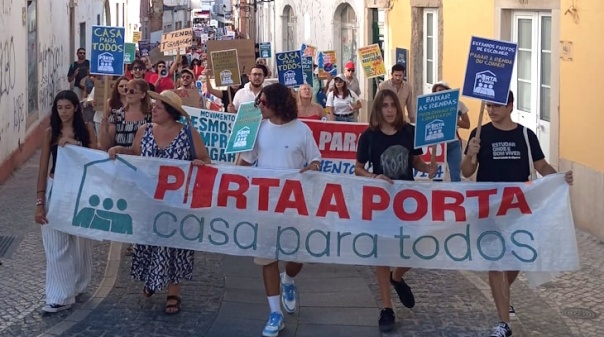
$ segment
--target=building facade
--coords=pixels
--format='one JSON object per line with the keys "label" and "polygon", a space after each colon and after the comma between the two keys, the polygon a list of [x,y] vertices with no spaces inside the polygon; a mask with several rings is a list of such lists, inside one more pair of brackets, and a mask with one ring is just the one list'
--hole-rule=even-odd
{"label": "building facade", "polygon": [[0,31],[4,32],[0,42],[0,111],[0,182],[5,180],[12,172],[38,148],[56,92],[70,87],[67,81],[67,74],[70,63],[76,58],[76,50],[81,47],[90,50],[91,25],[104,24],[109,12],[108,0],[62,0],[44,1],[40,0],[18,1],[2,1],[0,11]]}
{"label": "building facade", "polygon": [[[462,87],[471,36],[477,36],[516,42],[519,46],[512,84],[516,99],[513,119],[535,131],[549,162],[561,171],[573,169],[575,173],[575,185],[571,190],[573,209],[577,226],[604,239],[604,226],[600,221],[604,216],[604,208],[600,207],[604,199],[604,159],[598,146],[604,142],[604,134],[598,130],[604,119],[598,104],[600,93],[597,86],[585,85],[585,80],[596,80],[603,71],[599,61],[604,55],[604,47],[595,42],[604,28],[601,17],[604,12],[604,2],[597,0],[582,0],[579,4],[572,0],[471,0],[455,1],[433,0],[390,0],[391,8],[388,12],[389,27],[385,45],[387,63],[391,66],[395,48],[409,49],[409,80],[416,94],[428,93],[435,82],[445,80],[453,87]],[[470,109],[472,128],[476,126],[481,102],[473,99],[463,99]],[[468,133],[462,131],[462,137],[467,139]]]}

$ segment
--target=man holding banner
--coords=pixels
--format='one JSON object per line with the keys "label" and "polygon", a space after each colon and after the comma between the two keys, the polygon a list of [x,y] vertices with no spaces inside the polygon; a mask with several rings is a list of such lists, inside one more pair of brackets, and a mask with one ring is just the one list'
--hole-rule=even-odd
{"label": "man holding banner", "polygon": [[[254,163],[260,168],[279,169],[300,169],[301,173],[309,170],[320,171],[320,152],[309,127],[297,119],[298,114],[296,101],[289,88],[282,84],[276,83],[262,89],[256,100],[256,105],[260,108],[263,120],[260,126],[255,144],[252,151],[242,153],[239,165],[250,166]],[[255,258],[255,263],[263,266],[263,279],[270,310],[269,319],[262,333],[264,337],[276,337],[285,326],[281,306],[281,302],[287,313],[294,313],[297,308],[297,290],[293,278],[301,271],[303,264],[294,262],[287,262],[284,273],[279,274],[278,260]],[[252,74],[259,69],[254,68]]]}
{"label": "man holding banner", "polygon": [[[492,122],[483,126],[479,138],[476,137],[477,128],[471,132],[470,138],[461,167],[463,175],[468,179],[477,171],[476,182],[523,182],[534,179],[534,169],[543,176],[556,173],[555,169],[546,161],[537,137],[533,131],[513,121],[511,115],[513,110],[514,96],[510,90],[506,105],[486,103],[486,107]],[[489,282],[498,313],[500,322],[494,327],[491,337],[508,337],[513,335],[509,323],[511,314],[515,315],[514,309],[510,304],[510,288],[520,271],[489,271]],[[572,171],[567,171],[565,177],[566,182],[570,185],[574,182]],[[477,159],[475,164],[471,161],[475,155]]]}

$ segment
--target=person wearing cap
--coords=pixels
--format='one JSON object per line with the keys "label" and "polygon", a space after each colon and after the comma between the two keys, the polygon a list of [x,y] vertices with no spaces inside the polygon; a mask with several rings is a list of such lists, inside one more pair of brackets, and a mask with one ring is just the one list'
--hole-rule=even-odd
{"label": "person wearing cap", "polygon": [[[108,152],[110,159],[122,154],[180,160],[189,160],[194,165],[201,165],[212,164],[202,138],[196,129],[190,125],[190,118],[182,106],[182,99],[172,91],[166,90],[160,94],[150,91],[145,93],[155,100],[152,110],[152,122],[139,127],[131,147],[117,146],[110,148]],[[167,247],[135,244],[133,250],[131,269],[131,276],[135,279],[144,282],[143,295],[148,298],[155,293],[167,288],[167,297],[164,312],[169,315],[180,313],[181,307],[181,300],[180,293],[182,281],[192,279],[194,260],[194,251]],[[189,123],[183,124],[179,122],[183,116]]]}
{"label": "person wearing cap", "polygon": [[[449,169],[450,179],[453,182],[457,182],[461,181],[461,161],[462,157],[461,144],[461,139],[457,131],[455,140],[447,143],[447,164]],[[459,101],[458,109],[457,128],[469,129],[471,123],[468,114],[468,109],[462,101]],[[447,82],[439,81],[433,85],[432,90],[433,93],[451,89]]]}
{"label": "person wearing cap", "polygon": [[[346,81],[348,89],[355,93],[359,97],[361,96],[361,92],[359,82],[355,75],[355,65],[351,60],[345,64],[344,68],[345,70],[343,74],[339,74],[340,77]],[[331,82],[329,86],[329,90],[333,90],[335,82]]]}
{"label": "person wearing cap", "polygon": [[[181,86],[176,89],[179,90],[187,90],[192,89],[197,90],[197,88],[194,81],[194,71],[188,68],[183,68],[180,73],[180,82]],[[199,101],[199,106],[204,109],[206,108],[206,103],[205,99],[203,95],[198,95],[200,96]]]}
{"label": "person wearing cap", "polygon": [[343,122],[357,122],[356,112],[363,107],[356,93],[348,88],[348,85],[344,78],[344,76],[340,74],[333,79],[334,89],[328,94],[326,105],[330,113],[328,117],[332,120]]}
{"label": "person wearing cap", "polygon": [[415,101],[414,103],[415,97],[413,96],[411,86],[403,80],[406,70],[405,66],[397,62],[391,69],[391,78],[379,84],[376,94],[381,90],[388,89],[395,92],[403,109],[406,109],[407,115],[407,120],[411,123],[415,123],[416,118]]}

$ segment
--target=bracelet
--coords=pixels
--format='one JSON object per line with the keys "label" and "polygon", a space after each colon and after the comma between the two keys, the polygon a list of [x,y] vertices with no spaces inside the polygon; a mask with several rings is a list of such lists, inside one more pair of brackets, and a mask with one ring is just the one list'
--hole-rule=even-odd
{"label": "bracelet", "polygon": [[36,193],[46,192],[45,188],[44,190],[38,190]]}
{"label": "bracelet", "polygon": [[46,205],[45,204],[45,203],[43,199],[39,198],[38,198],[36,202],[36,206]]}

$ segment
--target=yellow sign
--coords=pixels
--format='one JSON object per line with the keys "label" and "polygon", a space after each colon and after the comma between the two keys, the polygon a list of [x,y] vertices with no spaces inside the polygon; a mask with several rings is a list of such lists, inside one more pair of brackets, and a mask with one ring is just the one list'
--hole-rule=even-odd
{"label": "yellow sign", "polygon": [[193,43],[193,32],[191,28],[189,28],[162,34],[160,49],[163,52],[176,50],[184,48],[191,47]]}
{"label": "yellow sign", "polygon": [[138,43],[141,39],[141,32],[139,31],[134,31],[133,34],[132,39],[133,43]]}
{"label": "yellow sign", "polygon": [[215,51],[211,52],[210,55],[212,62],[213,72],[216,84],[219,87],[241,85],[241,79],[237,51],[236,49],[229,49],[231,50]]}
{"label": "yellow sign", "polygon": [[372,78],[380,76],[386,75],[386,69],[383,60],[382,54],[378,44],[374,44],[361,48],[358,51],[361,62],[366,78]]}

